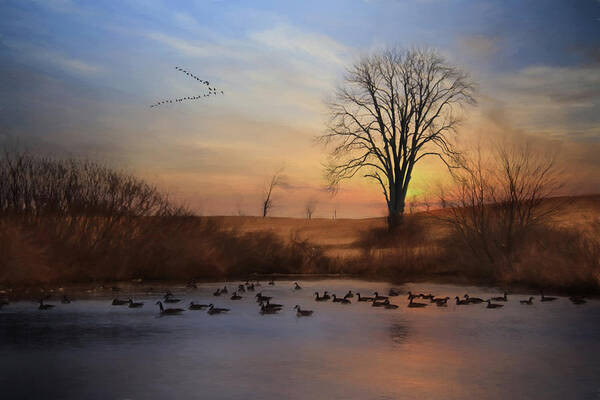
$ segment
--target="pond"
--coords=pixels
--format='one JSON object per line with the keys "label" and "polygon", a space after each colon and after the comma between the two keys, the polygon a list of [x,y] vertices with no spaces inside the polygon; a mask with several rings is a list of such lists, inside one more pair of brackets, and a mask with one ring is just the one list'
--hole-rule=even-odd
{"label": "pond", "polygon": [[[407,308],[407,290],[451,297],[468,295],[484,298],[501,295],[497,289],[420,283],[397,286],[402,295],[389,298],[399,309],[385,309],[351,298],[352,304],[314,301],[314,292],[326,290],[341,297],[349,290],[371,296],[374,291],[387,295],[390,284],[349,279],[299,281],[302,290],[293,290],[293,282],[281,281],[255,288],[284,306],[278,314],[261,315],[252,292],[242,293],[242,300],[230,300],[232,289],[240,282],[228,283],[229,295],[213,296],[214,291],[225,284],[200,284],[197,289],[171,286],[167,288],[183,301],[165,306],[186,308],[190,301],[230,308],[228,313],[210,316],[205,310],[160,317],[156,303],[166,288],[150,293],[142,286],[121,291],[118,296],[146,303],[139,309],[110,305],[110,292],[65,304],[50,300],[57,307],[41,312],[33,302],[14,302],[0,309],[0,398],[5,399],[440,399],[600,399],[600,301],[592,300],[577,306],[564,297],[542,304],[536,295],[532,306],[519,303],[530,294],[510,294],[503,308],[487,309],[485,304],[458,306],[451,299],[446,307]],[[315,312],[311,317],[296,317],[295,304]]]}

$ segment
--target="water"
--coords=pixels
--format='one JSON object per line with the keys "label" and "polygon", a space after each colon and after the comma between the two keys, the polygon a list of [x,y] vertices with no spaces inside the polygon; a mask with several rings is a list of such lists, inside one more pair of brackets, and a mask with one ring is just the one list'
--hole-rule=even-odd
{"label": "water", "polygon": [[[314,302],[312,294],[316,290],[344,295],[348,289],[370,295],[376,290],[386,295],[389,284],[352,280],[302,281],[303,290],[293,291],[291,282],[277,282],[276,287],[264,285],[259,289],[285,306],[281,314],[260,316],[251,292],[238,302],[212,295],[218,284],[201,285],[197,290],[171,288],[186,306],[190,300],[231,308],[230,314],[209,316],[205,311],[187,311],[179,316],[157,317],[156,295],[135,294],[135,300],[146,302],[142,310],[111,306],[108,298],[81,300],[46,311],[38,311],[32,302],[13,303],[0,310],[0,399],[430,399],[600,399],[600,301],[594,300],[577,307],[563,297],[554,302],[524,306],[517,301],[528,295],[512,295],[502,309],[486,309],[484,305],[455,306],[452,301],[447,308],[408,309],[405,295],[390,299],[401,307],[396,310],[374,308],[368,303],[339,304]],[[483,298],[500,295],[491,289],[428,284],[409,284],[399,289],[453,297],[465,293]],[[313,317],[297,318],[292,308],[296,304],[315,311]]]}

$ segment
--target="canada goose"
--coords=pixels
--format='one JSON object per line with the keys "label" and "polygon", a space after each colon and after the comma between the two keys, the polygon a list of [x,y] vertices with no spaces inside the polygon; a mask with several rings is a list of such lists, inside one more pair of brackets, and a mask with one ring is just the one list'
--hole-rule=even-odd
{"label": "canada goose", "polygon": [[476,304],[483,303],[484,301],[483,299],[475,297],[471,297],[467,294],[463,295],[468,303]]}
{"label": "canada goose", "polygon": [[197,284],[193,281],[191,281],[186,284],[187,289],[188,288],[195,289],[197,289]]}
{"label": "canada goose", "polygon": [[251,284],[247,286],[247,291],[255,291],[255,284]]}
{"label": "canada goose", "polygon": [[491,303],[491,300],[488,299],[486,308],[492,309],[495,308],[500,308],[504,306],[503,304],[499,304]]}
{"label": "canada goose", "polygon": [[541,302],[546,302],[553,301],[557,299],[556,297],[546,297],[543,292],[544,291],[540,291],[541,297]]}
{"label": "canada goose", "polygon": [[431,293],[427,295],[421,294],[418,296],[422,298],[425,300],[429,300],[432,301],[434,297],[434,295],[432,295]]}
{"label": "canada goose", "polygon": [[332,297],[328,294],[328,291],[324,291],[324,293],[322,297],[327,300],[328,300]]}
{"label": "canada goose", "polygon": [[385,301],[380,301],[374,300],[372,303],[372,307],[383,307],[385,305]]}
{"label": "canada goose", "polygon": [[283,308],[283,306],[282,304],[270,303],[270,300],[266,300],[266,302],[260,302],[260,306],[263,307],[263,306],[268,309],[279,309]]}
{"label": "canada goose", "polygon": [[399,296],[400,294],[401,293],[393,288],[390,288],[388,294],[388,296],[394,297],[395,296]]}
{"label": "canada goose", "polygon": [[142,302],[132,302],[134,301],[130,298],[128,301],[129,305],[127,306],[130,308],[138,308],[143,307],[144,303]]}
{"label": "canada goose", "polygon": [[173,315],[182,313],[184,310],[180,308],[164,308],[162,302],[158,300],[156,304],[159,305],[161,315]]}
{"label": "canada goose", "polygon": [[491,300],[496,301],[502,301],[506,302],[507,300],[507,292],[504,292],[504,295],[500,297],[492,297]]}
{"label": "canada goose", "polygon": [[586,302],[586,300],[582,297],[584,296],[570,296],[569,299],[572,303],[578,305],[585,304]]}
{"label": "canada goose", "polygon": [[312,310],[302,310],[299,305],[297,305],[293,308],[297,310],[296,314],[298,318],[299,317],[306,316],[310,316],[314,313],[313,312]]}
{"label": "canada goose", "polygon": [[225,308],[215,308],[213,304],[209,304],[209,308],[207,312],[207,313],[211,315],[223,313],[230,311],[229,309]]}
{"label": "canada goose", "polygon": [[374,297],[361,297],[360,293],[356,293],[357,297],[359,302],[366,302],[375,300],[372,298]]}
{"label": "canada goose", "polygon": [[272,280],[271,279],[268,283],[268,285],[275,285],[275,282]]}
{"label": "canada goose", "polygon": [[332,294],[333,300],[333,302],[336,302],[342,304],[351,304],[351,301],[347,299],[343,298],[337,298],[335,294]]}
{"label": "canada goose", "polygon": [[327,301],[327,299],[323,296],[324,297],[320,297],[318,292],[315,292],[315,301],[321,302],[323,301]]}
{"label": "canada goose", "polygon": [[280,311],[282,309],[278,308],[271,308],[267,307],[264,305],[262,305],[260,311],[258,312],[262,315],[269,314],[274,314]]}
{"label": "canada goose", "polygon": [[384,308],[389,309],[397,309],[398,307],[398,305],[392,304],[388,301],[390,300],[385,300],[384,303]]}
{"label": "canada goose", "polygon": [[63,295],[62,300],[61,298],[61,303],[64,304],[70,304],[72,300],[68,298],[68,296],[67,295]]}
{"label": "canada goose", "polygon": [[442,307],[447,306],[447,302],[449,299],[449,297],[444,297],[446,298],[435,298],[431,301],[434,302],[438,307]]}
{"label": "canada goose", "polygon": [[221,290],[219,287],[213,294],[213,296],[220,296],[221,294]]}
{"label": "canada goose", "polygon": [[45,304],[43,303],[44,299],[40,299],[39,304],[38,310],[48,310],[54,308],[54,305],[49,304]]}
{"label": "canada goose", "polygon": [[172,293],[169,291],[163,296],[164,300],[162,300],[166,303],[177,303],[181,301],[180,299],[174,298]]}
{"label": "canada goose", "polygon": [[238,292],[245,293],[246,290],[244,285],[243,284],[239,284],[238,286],[238,290],[237,290]]}
{"label": "canada goose", "polygon": [[343,297],[346,299],[349,298],[353,298],[354,296],[354,295],[350,289],[347,294]]}
{"label": "canada goose", "polygon": [[113,299],[111,304],[114,306],[119,306],[128,304],[128,300],[120,300],[116,298],[114,299]]}
{"label": "canada goose", "polygon": [[302,289],[297,282],[294,282],[294,290],[300,290]]}
{"label": "canada goose", "polygon": [[270,296],[264,296],[263,297],[262,292],[258,292],[255,296],[257,300],[257,302],[265,302],[272,299],[272,297]]}
{"label": "canada goose", "polygon": [[203,310],[203,309],[208,307],[208,305],[204,304],[195,304],[197,303],[193,302],[194,301],[190,302],[188,309],[191,310]]}
{"label": "canada goose", "polygon": [[420,308],[428,306],[426,305],[428,304],[415,302],[414,303],[413,298],[411,298],[409,302],[408,307],[413,308]]}
{"label": "canada goose", "polygon": [[534,297],[529,297],[529,299],[525,300],[520,300],[520,304],[527,305],[532,305],[533,303]]}
{"label": "canada goose", "polygon": [[408,292],[408,297],[406,297],[410,300],[411,300],[415,298],[419,297],[419,295],[414,294],[413,295],[411,291]]}
{"label": "canada goose", "polygon": [[385,300],[389,298],[386,296],[381,296],[375,291],[374,293],[375,297],[374,295],[374,300]]}
{"label": "canada goose", "polygon": [[456,301],[456,305],[468,305],[470,304],[468,300],[462,300],[457,296],[455,297]]}
{"label": "canada goose", "polygon": [[234,292],[230,298],[232,300],[239,300],[243,298],[236,293],[238,292]]}

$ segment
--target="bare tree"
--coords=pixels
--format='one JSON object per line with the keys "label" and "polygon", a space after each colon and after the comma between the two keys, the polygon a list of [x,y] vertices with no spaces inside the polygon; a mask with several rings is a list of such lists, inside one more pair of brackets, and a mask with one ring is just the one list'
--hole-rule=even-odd
{"label": "bare tree", "polygon": [[306,204],[305,206],[306,218],[310,220],[316,209],[318,203],[316,199],[309,199]]}
{"label": "bare tree", "polygon": [[349,69],[344,81],[329,104],[330,119],[327,133],[319,138],[332,147],[327,172],[330,188],[335,190],[341,181],[353,177],[360,172],[364,177],[375,180],[381,186],[388,208],[388,228],[394,228],[402,222],[407,191],[415,165],[426,156],[437,156],[448,165],[449,156],[455,155],[449,136],[456,128],[459,121],[456,112],[457,107],[467,104],[474,104],[474,86],[466,73],[451,65],[435,51],[419,49],[404,51],[397,49],[389,49],[363,58]]}
{"label": "bare tree", "polygon": [[267,217],[268,213],[272,209],[274,205],[273,200],[273,192],[276,187],[286,184],[286,179],[283,173],[283,168],[275,172],[268,183],[265,186],[263,190],[262,207],[262,214],[263,218]]}

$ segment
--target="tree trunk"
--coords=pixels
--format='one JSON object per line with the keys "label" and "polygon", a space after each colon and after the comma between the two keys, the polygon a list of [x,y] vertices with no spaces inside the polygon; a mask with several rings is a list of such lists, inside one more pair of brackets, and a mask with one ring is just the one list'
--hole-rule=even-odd
{"label": "tree trunk", "polygon": [[393,232],[402,225],[404,217],[404,201],[401,201],[400,204],[395,207],[390,205],[388,208],[388,215],[387,219],[388,231]]}

